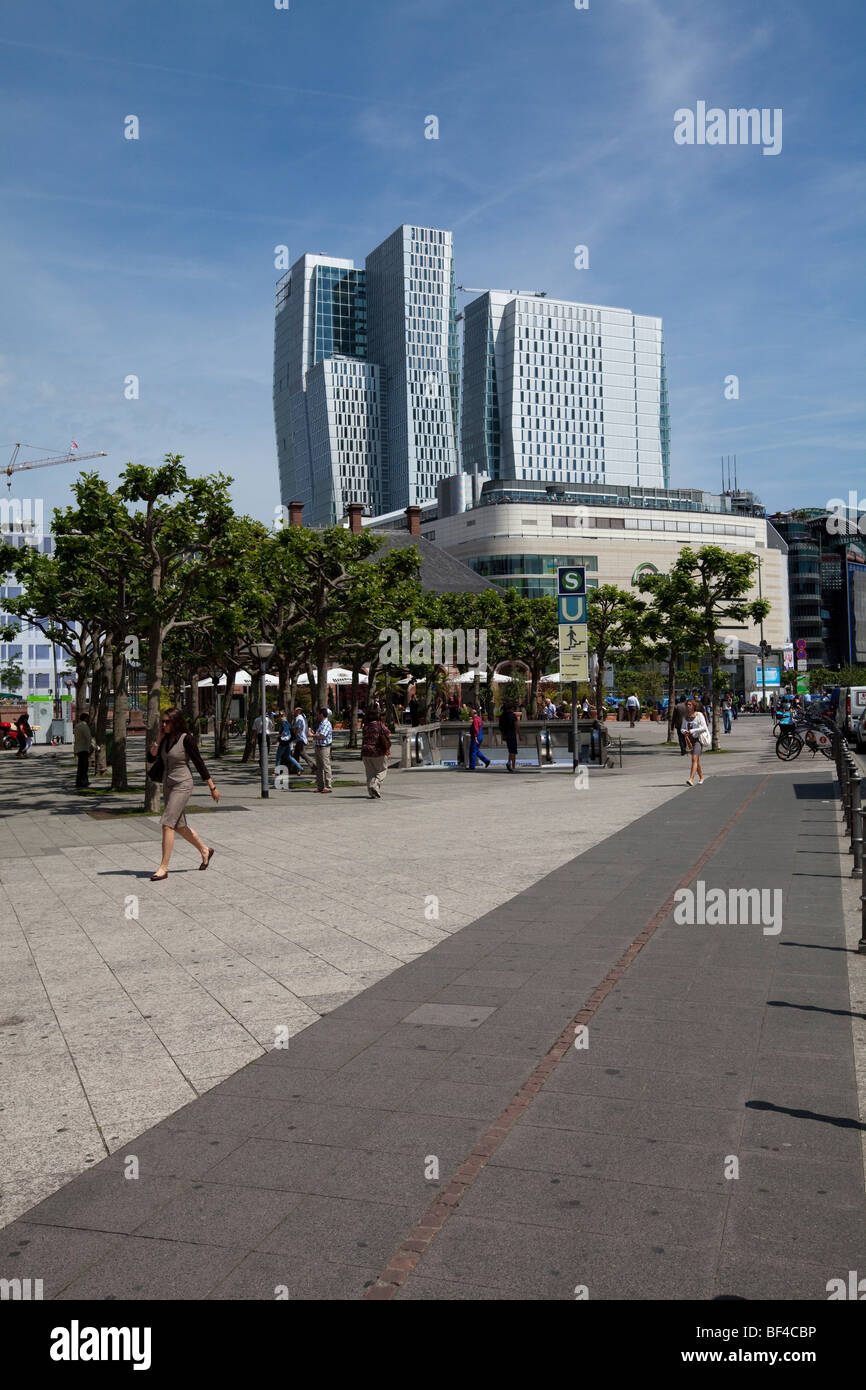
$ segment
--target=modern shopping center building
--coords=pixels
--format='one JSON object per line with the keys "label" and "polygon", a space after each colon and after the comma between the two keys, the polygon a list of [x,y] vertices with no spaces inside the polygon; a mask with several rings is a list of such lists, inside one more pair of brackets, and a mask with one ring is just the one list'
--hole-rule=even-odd
{"label": "modern shopping center building", "polygon": [[[711,494],[700,490],[593,484],[571,486],[540,484],[532,480],[494,480],[463,473],[440,483],[438,502],[421,507],[420,534],[500,586],[511,586],[530,597],[555,593],[557,565],[580,564],[586,567],[588,588],[608,583],[637,590],[642,572],[669,572],[681,548],[711,545],[754,554],[760,562],[750,597],[762,596],[772,604],[762,635],[778,651],[790,641],[787,547],[750,493]],[[406,525],[403,512],[364,520],[376,530],[400,530]],[[756,646],[762,636],[757,624],[748,622],[730,634]]]}

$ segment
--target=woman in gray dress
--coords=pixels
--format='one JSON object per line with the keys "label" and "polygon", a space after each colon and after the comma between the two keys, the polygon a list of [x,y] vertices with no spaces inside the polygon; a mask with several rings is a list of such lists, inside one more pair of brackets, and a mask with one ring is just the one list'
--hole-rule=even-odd
{"label": "woman in gray dress", "polygon": [[203,859],[198,869],[206,870],[216,850],[207,847],[195,831],[188,826],[185,809],[194,784],[189,765],[191,761],[209,788],[213,799],[218,804],[220,797],[181,712],[175,709],[168,712],[161,721],[159,744],[151,747],[149,756],[154,759],[161,754],[164,766],[163,785],[165,808],[161,819],[162,831],[162,857],[158,870],[151,876],[152,882],[166,879],[176,833],[196,848]]}

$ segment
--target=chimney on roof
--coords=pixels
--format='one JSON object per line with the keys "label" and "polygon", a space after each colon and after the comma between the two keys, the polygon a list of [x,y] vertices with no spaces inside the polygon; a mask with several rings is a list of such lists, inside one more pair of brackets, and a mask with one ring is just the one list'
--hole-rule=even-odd
{"label": "chimney on roof", "polygon": [[362,504],[356,502],[348,503],[347,509],[350,531],[355,534],[360,534],[362,530]]}
{"label": "chimney on roof", "polygon": [[303,503],[296,501],[289,502],[289,523],[291,527],[299,527],[303,525],[302,519]]}
{"label": "chimney on roof", "polygon": [[411,536],[420,536],[420,529],[421,507],[417,505],[411,505],[406,507],[407,527]]}

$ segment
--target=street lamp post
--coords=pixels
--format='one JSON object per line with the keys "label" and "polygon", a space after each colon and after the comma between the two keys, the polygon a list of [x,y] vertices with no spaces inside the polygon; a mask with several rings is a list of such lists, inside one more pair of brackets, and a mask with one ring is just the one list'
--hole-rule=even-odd
{"label": "street lamp post", "polygon": [[260,670],[261,704],[260,762],[261,778],[261,797],[267,799],[269,795],[268,780],[268,764],[266,727],[267,723],[266,702],[266,667],[275,649],[274,644],[266,643],[250,644],[249,651],[259,660]]}

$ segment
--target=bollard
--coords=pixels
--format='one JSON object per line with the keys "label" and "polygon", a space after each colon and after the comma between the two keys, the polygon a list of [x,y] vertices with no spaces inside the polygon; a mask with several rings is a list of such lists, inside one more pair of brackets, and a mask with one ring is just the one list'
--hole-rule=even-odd
{"label": "bollard", "polygon": [[854,801],[853,803],[855,778],[859,778],[859,770],[853,755],[848,752],[848,780],[847,784],[848,798],[848,826],[852,841],[854,833]]}
{"label": "bollard", "polygon": [[848,822],[848,767],[847,758],[843,755],[840,770],[840,787],[844,822],[847,828]]}
{"label": "bollard", "polygon": [[861,892],[861,938],[858,944],[858,953],[866,955],[866,892]]}
{"label": "bollard", "polygon": [[862,878],[863,848],[863,812],[861,802],[861,775],[857,767],[852,773],[851,783],[852,791],[852,818],[851,851],[854,860],[851,874],[851,878]]}

